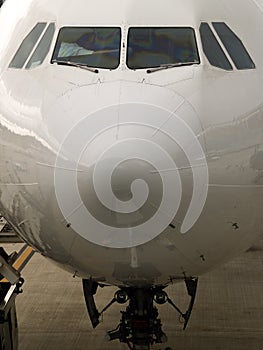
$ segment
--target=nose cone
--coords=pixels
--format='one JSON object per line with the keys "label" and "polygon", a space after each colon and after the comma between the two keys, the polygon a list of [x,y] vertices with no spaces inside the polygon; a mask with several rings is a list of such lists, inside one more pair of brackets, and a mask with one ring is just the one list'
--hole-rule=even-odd
{"label": "nose cone", "polygon": [[192,226],[200,214],[204,201],[202,195],[207,178],[207,170],[203,148],[196,135],[200,133],[200,124],[192,107],[181,97],[162,88],[130,83],[104,84],[99,88],[84,87],[63,101],[78,99],[79,102],[85,93],[86,99],[82,101],[85,106],[79,107],[70,116],[71,123],[59,131],[61,139],[61,148],[56,162],[55,186],[58,202],[65,219],[77,233],[94,243],[109,247],[124,248],[141,245],[153,239],[162,233],[174,219],[180,206],[182,195],[182,179],[184,169],[196,169],[192,175],[192,183],[187,190],[194,189],[185,226]]}

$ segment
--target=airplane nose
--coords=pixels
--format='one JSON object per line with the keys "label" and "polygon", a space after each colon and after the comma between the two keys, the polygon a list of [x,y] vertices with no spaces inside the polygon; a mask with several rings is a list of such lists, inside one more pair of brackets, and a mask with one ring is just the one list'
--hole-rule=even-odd
{"label": "airplane nose", "polygon": [[[113,248],[126,248],[140,245],[152,240],[165,230],[174,219],[180,206],[183,192],[182,184],[185,171],[190,170],[192,184],[186,186],[193,192],[186,218],[181,227],[181,232],[187,231],[194,224],[201,212],[206,198],[207,168],[202,142],[197,136],[201,134],[200,123],[190,104],[180,96],[165,89],[133,83],[121,83],[123,84],[103,85],[99,89],[84,87],[86,99],[91,102],[85,107],[79,107],[70,115],[71,127],[64,129],[64,136],[56,163],[55,180],[55,188],[59,206],[67,222],[77,233],[94,243]],[[69,100],[79,99],[84,92],[83,90],[70,94]],[[64,170],[69,168],[73,171]],[[64,110],[66,98],[63,105]]]}

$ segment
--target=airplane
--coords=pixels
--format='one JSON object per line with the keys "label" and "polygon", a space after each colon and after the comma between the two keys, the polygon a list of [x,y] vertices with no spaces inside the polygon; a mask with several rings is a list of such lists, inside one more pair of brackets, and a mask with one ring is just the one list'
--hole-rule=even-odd
{"label": "airplane", "polygon": [[[181,316],[186,328],[193,308],[199,276],[215,268],[248,248],[263,232],[262,216],[263,198],[263,96],[261,88],[263,81],[263,0],[165,0],[161,3],[148,0],[101,0],[97,2],[86,0],[7,0],[0,11],[0,212],[23,241],[59,266],[82,279],[85,299],[92,326],[97,328],[102,314],[114,303],[128,304],[116,329],[107,333],[108,340],[118,340],[134,350],[150,350],[154,344],[163,344],[167,339],[158,315],[158,306],[168,302]],[[164,291],[168,284],[185,282],[190,299],[187,311],[183,313]],[[94,298],[98,288],[113,285],[119,289],[106,307],[99,313]]]}

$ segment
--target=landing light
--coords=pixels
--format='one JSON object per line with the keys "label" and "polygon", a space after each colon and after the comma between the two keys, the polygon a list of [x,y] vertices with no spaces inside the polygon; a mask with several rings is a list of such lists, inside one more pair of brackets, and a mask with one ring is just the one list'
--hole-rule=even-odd
{"label": "landing light", "polygon": [[115,295],[115,300],[120,304],[125,304],[129,299],[128,293],[126,291],[120,290],[116,292]]}
{"label": "landing light", "polygon": [[157,291],[154,296],[154,300],[156,303],[161,305],[166,303],[168,301],[168,297],[166,292],[162,291]]}

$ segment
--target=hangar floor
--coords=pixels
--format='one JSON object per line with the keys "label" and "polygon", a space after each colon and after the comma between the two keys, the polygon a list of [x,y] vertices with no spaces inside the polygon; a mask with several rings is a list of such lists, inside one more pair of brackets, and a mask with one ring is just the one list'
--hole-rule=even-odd
{"label": "hangar floor", "polygon": [[[167,345],[177,350],[258,350],[263,349],[263,240],[248,251],[231,262],[205,275],[200,278],[197,299],[187,331],[183,331],[177,315],[169,305],[160,306],[160,312],[164,328],[170,340],[166,345],[153,347],[157,349],[164,349]],[[24,293],[17,297],[17,307],[20,336],[19,335],[20,350],[107,350],[128,349],[123,345],[116,342],[107,343],[104,339],[106,331],[115,328],[119,322],[121,306],[113,306],[104,316],[103,323],[98,326],[97,330],[92,329],[87,315],[83,297],[81,281],[60,270],[50,262],[36,253],[23,272],[25,278]],[[170,296],[179,306],[186,307],[185,288],[183,284],[171,286],[168,291]],[[107,287],[100,290],[97,297],[97,302],[100,310],[112,298],[115,288]],[[16,250],[17,246],[8,244],[8,250]]]}

